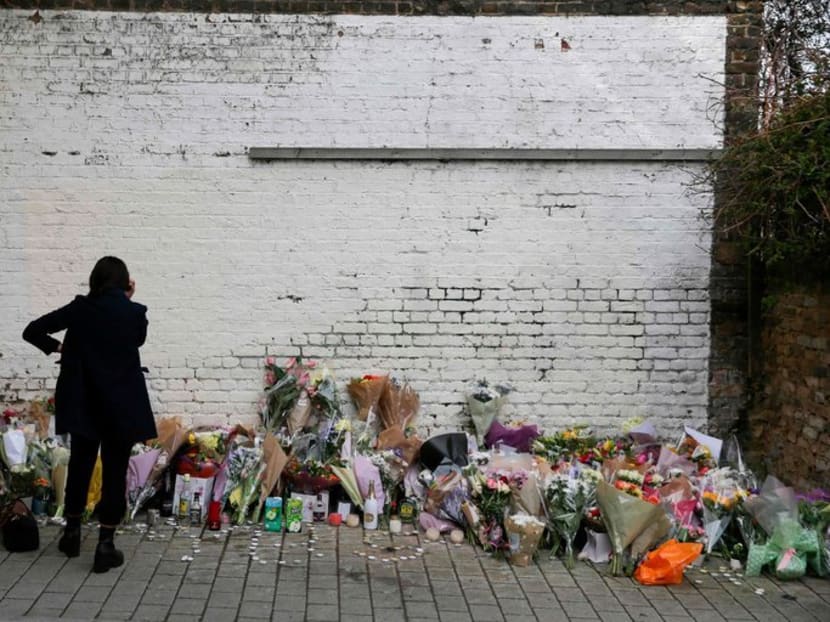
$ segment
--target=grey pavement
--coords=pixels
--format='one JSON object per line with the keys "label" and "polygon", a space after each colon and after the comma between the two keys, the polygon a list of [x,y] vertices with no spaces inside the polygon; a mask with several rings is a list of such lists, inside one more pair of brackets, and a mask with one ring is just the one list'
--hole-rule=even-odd
{"label": "grey pavement", "polygon": [[125,552],[126,565],[103,574],[90,572],[97,530],[86,527],[81,557],[69,560],[56,549],[60,529],[53,525],[41,526],[41,549],[31,553],[0,553],[0,620],[203,620],[298,621],[439,620],[443,622],[513,622],[559,620],[667,621],[696,620],[707,622],[723,620],[796,621],[830,620],[830,580],[810,578],[784,583],[768,577],[746,579],[723,568],[721,560],[711,559],[701,568],[691,568],[680,586],[643,587],[632,579],[609,576],[605,567],[578,562],[572,571],[542,550],[537,562],[528,567],[515,567],[468,544],[427,543],[416,532],[397,536],[342,527],[316,526],[298,534],[258,532],[256,527],[239,527],[221,533],[178,528],[165,524],[152,529],[128,528],[117,536],[117,544]]}

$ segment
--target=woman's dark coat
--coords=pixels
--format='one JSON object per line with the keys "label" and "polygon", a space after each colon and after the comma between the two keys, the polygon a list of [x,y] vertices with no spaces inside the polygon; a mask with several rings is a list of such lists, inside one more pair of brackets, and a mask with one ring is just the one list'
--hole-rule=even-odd
{"label": "woman's dark coat", "polygon": [[23,332],[23,338],[47,354],[55,352],[60,343],[49,334],[67,329],[61,351],[60,370],[55,397],[56,432],[76,434],[95,439],[107,438],[137,442],[156,437],[156,430],[138,350],[145,340],[147,328],[146,306],[130,301],[123,290],[111,289],[98,296],[78,296],[69,304],[31,322]]}

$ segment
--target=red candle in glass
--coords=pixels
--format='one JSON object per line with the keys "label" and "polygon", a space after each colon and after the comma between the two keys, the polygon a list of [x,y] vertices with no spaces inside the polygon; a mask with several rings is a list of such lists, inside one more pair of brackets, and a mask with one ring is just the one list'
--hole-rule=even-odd
{"label": "red candle in glass", "polygon": [[207,521],[209,530],[221,530],[221,501],[211,501],[208,511],[208,517]]}

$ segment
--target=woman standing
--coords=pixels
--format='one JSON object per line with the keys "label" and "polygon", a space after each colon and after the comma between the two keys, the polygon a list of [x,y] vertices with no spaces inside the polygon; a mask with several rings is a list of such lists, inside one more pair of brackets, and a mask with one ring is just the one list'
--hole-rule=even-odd
{"label": "woman standing", "polygon": [[[93,572],[103,572],[123,564],[123,554],[114,546],[114,534],[126,511],[126,475],[132,444],[157,436],[138,350],[145,340],[147,327],[146,307],[131,301],[135,288],[124,261],[108,255],[97,262],[89,277],[89,295],[77,297],[68,304],[31,322],[23,332],[23,338],[47,354],[61,352],[60,368],[55,397],[56,433],[71,435],[71,451],[65,497],[66,527],[57,547],[69,557],[80,555],[80,521],[86,502],[90,481],[100,448],[102,464],[102,497],[99,506],[100,532],[94,559]],[[66,329],[63,344],[49,335]]]}

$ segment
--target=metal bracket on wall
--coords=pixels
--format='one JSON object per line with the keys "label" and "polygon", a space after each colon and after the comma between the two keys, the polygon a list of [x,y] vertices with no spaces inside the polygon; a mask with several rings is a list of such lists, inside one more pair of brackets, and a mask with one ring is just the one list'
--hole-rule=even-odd
{"label": "metal bracket on wall", "polygon": [[524,149],[502,148],[347,148],[313,148],[249,147],[248,157],[253,160],[371,160],[498,161],[607,161],[611,162],[630,161],[684,162],[702,162],[716,159],[721,154],[721,149]]}

